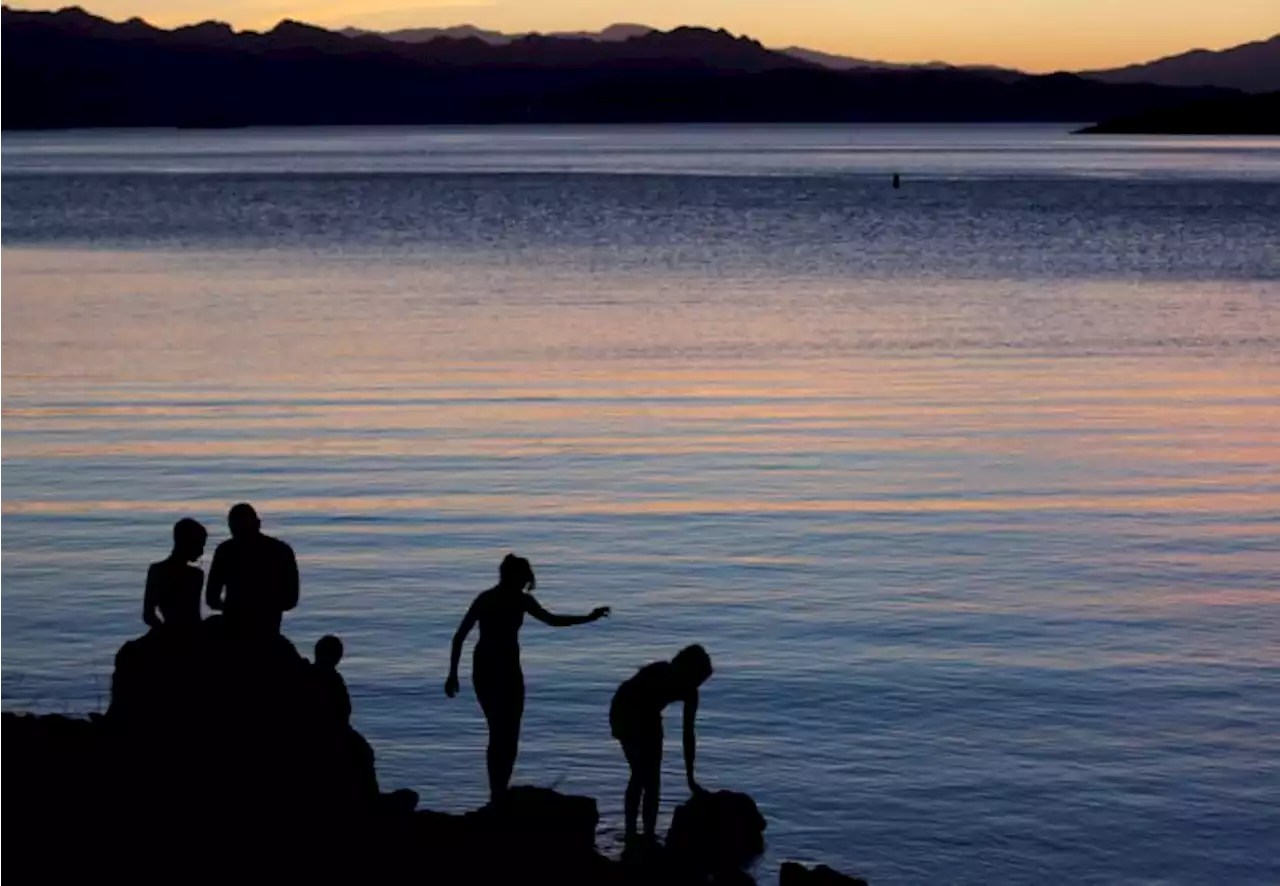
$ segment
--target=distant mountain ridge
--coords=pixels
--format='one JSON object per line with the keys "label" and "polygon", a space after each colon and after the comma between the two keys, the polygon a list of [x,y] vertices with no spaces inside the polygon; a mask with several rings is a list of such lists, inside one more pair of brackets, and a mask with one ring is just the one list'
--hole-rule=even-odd
{"label": "distant mountain ridge", "polygon": [[[389,40],[414,43],[424,43],[438,38],[461,39],[478,39],[491,45],[500,46],[531,37],[586,40],[598,42],[619,42],[652,33],[661,33],[659,29],[647,25],[631,23],[616,23],[597,31],[572,31],[508,33],[485,29],[470,24],[442,27],[425,27],[380,31],[349,27],[342,28],[337,32],[349,36],[379,36]],[[806,62],[837,70],[876,69],[890,70],[933,69],[970,70],[1010,76],[1024,76],[1024,72],[988,65],[955,65],[938,61],[918,63],[900,63],[851,57],[793,46],[771,50]]]}
{"label": "distant mountain ridge", "polygon": [[885,70],[961,70],[987,74],[1007,78],[1024,77],[1026,73],[1018,70],[987,65],[957,65],[939,61],[899,63],[851,57],[793,46],[776,50],[791,56],[836,70],[878,69]]}
{"label": "distant mountain ridge", "polygon": [[[1110,69],[1077,72],[1081,76],[1113,83],[1151,83],[1156,85],[1189,87],[1210,86],[1239,89],[1248,92],[1262,92],[1280,89],[1280,38],[1279,34],[1267,40],[1248,43],[1218,51],[1198,49],[1156,60]],[[584,31],[511,34],[482,29],[469,24],[440,28],[413,28],[382,32],[346,28],[339,32],[352,36],[376,34],[390,40],[409,42],[425,42],[441,37],[457,39],[476,38],[492,45],[503,45],[532,36],[605,42],[616,42],[660,31],[646,24],[618,23],[597,31]],[[993,65],[960,65],[940,61],[918,62],[893,62],[841,55],[797,46],[788,46],[771,50],[806,62],[837,70],[879,69],[884,70],[963,70],[984,73],[1008,79],[1025,76],[1025,72]]]}
{"label": "distant mountain ridge", "polygon": [[647,34],[659,30],[645,25],[625,23],[617,23],[598,31],[533,32],[509,33],[483,29],[469,24],[444,27],[428,27],[410,28],[387,31],[379,31],[348,27],[341,29],[337,32],[352,37],[369,35],[382,37],[389,40],[414,43],[427,42],[441,37],[453,39],[477,39],[492,45],[506,45],[522,38],[543,37],[562,39],[578,39],[602,42],[617,42]]}
{"label": "distant mountain ridge", "polygon": [[347,35],[286,19],[267,32],[238,31],[213,21],[166,30],[136,19],[115,23],[73,7],[52,13],[3,8],[6,129],[105,126],[375,125],[497,123],[852,122],[1078,122],[1112,118],[1238,94],[1232,91],[1102,83],[1066,74],[1032,76],[943,68],[837,70],[766,48],[755,40],[720,30],[686,27],[603,40],[527,35],[496,45],[472,35],[406,42],[369,34]]}
{"label": "distant mountain ridge", "polygon": [[[1149,84],[1180,87],[1219,87],[1257,93],[1280,90],[1280,33],[1270,38],[1216,51],[1199,49],[1146,62],[1115,68],[1077,72],[1080,77],[1116,84]],[[679,28],[666,32],[641,23],[616,23],[599,30],[506,33],[466,24],[446,27],[407,28],[383,32],[353,27],[330,31],[286,20],[279,25],[297,25],[319,33],[332,34],[354,40],[379,40],[403,44],[430,44],[440,40],[481,43],[493,47],[542,45],[549,41],[618,44],[682,32],[728,34],[705,28]],[[894,62],[841,55],[797,46],[770,49],[748,38],[736,38],[753,44],[757,49],[835,71],[964,71],[988,75],[1010,82],[1029,75],[1022,71],[991,65],[958,65],[940,61],[918,62]],[[229,39],[238,33],[249,35],[252,31],[235,32],[228,24],[212,21],[173,29],[179,32]],[[152,27],[138,17],[119,24],[140,34]],[[79,7],[67,7],[57,12],[97,18]],[[99,18],[103,24],[115,24]]]}
{"label": "distant mountain ridge", "polygon": [[1082,76],[1112,83],[1152,83],[1160,85],[1193,87],[1211,85],[1258,93],[1280,90],[1280,33],[1269,39],[1248,43],[1218,51],[1198,49],[1149,62],[1112,69],[1082,72]]}

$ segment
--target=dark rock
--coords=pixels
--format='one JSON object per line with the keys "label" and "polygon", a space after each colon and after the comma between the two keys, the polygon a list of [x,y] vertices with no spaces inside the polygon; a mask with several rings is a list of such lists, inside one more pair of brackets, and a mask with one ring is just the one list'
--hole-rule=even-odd
{"label": "dark rock", "polygon": [[672,854],[680,866],[699,873],[723,875],[740,870],[756,859],[764,850],[763,833],[767,825],[754,801],[746,794],[728,791],[698,793],[676,809],[666,843],[668,853]]}
{"label": "dark rock", "polygon": [[659,841],[639,837],[629,841],[621,857],[621,872],[624,882],[638,884],[664,884],[668,886],[755,886],[755,880],[742,870],[731,868],[716,870],[696,864],[691,865],[688,857],[668,849]]}
{"label": "dark rock", "polygon": [[818,865],[809,870],[797,862],[785,862],[780,869],[780,886],[869,886],[865,880],[842,874],[825,865]]}
{"label": "dark rock", "polygon": [[384,813],[392,815],[407,815],[415,811],[419,798],[417,792],[407,789],[399,789],[392,792],[380,794],[379,802]]}
{"label": "dark rock", "polygon": [[36,716],[4,712],[2,719],[7,764],[4,785],[4,801],[15,813],[5,828],[5,836],[15,838],[11,846],[20,856],[20,835],[24,830],[53,832],[63,826],[71,828],[94,819],[101,792],[90,790],[111,761],[100,738],[101,727],[88,720],[56,715]]}
{"label": "dark rock", "polygon": [[[224,804],[242,807],[250,796],[257,814],[314,822],[372,814],[381,806],[372,749],[362,736],[326,708],[320,672],[283,636],[246,634],[213,617],[191,630],[158,629],[125,644],[116,657],[111,703],[105,718],[108,736],[129,778],[130,793],[145,810],[161,799],[167,804],[191,799],[201,813]],[[171,796],[175,784],[184,785],[181,796]]]}
{"label": "dark rock", "polygon": [[558,856],[595,851],[595,833],[599,818],[596,801],[590,798],[564,795],[550,789],[530,786],[516,786],[509,789],[502,798],[468,815],[468,823],[476,832],[503,845],[515,847],[528,856]]}
{"label": "dark rock", "polygon": [[536,787],[514,787],[501,801],[461,816],[415,810],[419,797],[412,791],[380,792],[371,745],[334,710],[333,693],[324,691],[322,674],[283,637],[239,634],[219,619],[183,633],[158,629],[125,644],[117,654],[109,712],[93,719],[4,715],[6,758],[10,763],[4,798],[11,812],[5,833],[12,858],[39,862],[38,848],[54,842],[72,847],[97,880],[116,873],[134,881],[177,871],[223,877],[277,870],[291,879],[398,879],[401,870],[422,870],[433,883],[521,882],[618,883],[621,866],[595,851],[595,832],[599,819],[595,801]]}
{"label": "dark rock", "polygon": [[117,654],[107,715],[88,719],[4,715],[6,758],[11,761],[4,799],[17,813],[6,827],[17,857],[51,841],[76,848],[79,859],[93,858],[98,870],[122,872],[136,879],[141,845],[152,867],[168,859],[204,858],[212,849],[218,862],[297,855],[299,842],[331,844],[334,857],[352,835],[376,831],[375,823],[394,815],[409,816],[417,798],[410,792],[384,800],[378,788],[373,750],[360,734],[324,707],[314,667],[282,636],[243,636],[215,617],[190,630],[158,629],[125,644]]}
{"label": "dark rock", "polygon": [[677,808],[667,841],[621,864],[605,857],[594,846],[599,817],[595,800],[531,786],[512,787],[499,801],[460,816],[418,809],[414,791],[380,792],[372,747],[335,710],[315,668],[282,636],[242,635],[217,618],[186,632],[158,630],[125,644],[117,655],[109,712],[88,718],[4,714],[6,845],[11,861],[48,865],[47,846],[75,848],[57,861],[64,878],[171,880],[174,872],[198,879],[285,877],[291,880],[392,880],[412,869],[434,884],[542,882],[599,886],[749,886],[754,881],[741,870],[762,852],[765,821],[750,796],[726,791],[698,795]]}
{"label": "dark rock", "polygon": [[455,882],[518,882],[539,876],[562,882],[610,882],[611,871],[618,866],[597,853],[594,838],[599,816],[594,799],[564,795],[549,789],[534,787],[512,787],[503,799],[459,816],[425,810],[415,812],[408,822],[401,820],[393,825],[400,832],[391,840],[390,854],[409,853],[404,861],[421,866],[422,858],[430,858],[435,881]]}
{"label": "dark rock", "polygon": [[[745,839],[758,845],[763,821],[746,795],[710,795],[679,814],[682,824],[673,830],[678,853],[656,844],[644,864],[618,864],[595,851],[595,832],[599,818],[595,801],[536,787],[514,787],[502,801],[462,815],[415,809],[419,797],[407,789],[380,795],[367,804],[361,791],[343,808],[344,783],[363,779],[373,753],[353,729],[347,735],[367,757],[322,740],[302,752],[308,766],[281,764],[279,722],[260,709],[257,729],[236,721],[202,739],[190,723],[176,725],[145,705],[133,712],[141,721],[121,720],[122,711],[91,719],[3,714],[8,769],[4,798],[11,815],[4,830],[12,860],[48,864],[47,845],[75,846],[76,851],[60,863],[60,872],[102,879],[121,874],[135,883],[168,880],[176,869],[208,880],[276,873],[292,879],[380,881],[400,878],[406,870],[420,871],[433,884],[536,883],[602,886],[751,886],[752,879],[738,870],[689,863],[690,859],[729,858],[724,848]],[[690,844],[696,826],[740,833],[738,840],[721,836],[709,856]],[[145,722],[148,729],[192,730],[172,748],[147,743],[160,735],[124,723]],[[118,683],[126,693],[136,688],[127,670]],[[271,763],[284,765],[285,773],[272,775]],[[251,739],[248,754],[234,743]],[[306,742],[304,729],[291,735]]]}

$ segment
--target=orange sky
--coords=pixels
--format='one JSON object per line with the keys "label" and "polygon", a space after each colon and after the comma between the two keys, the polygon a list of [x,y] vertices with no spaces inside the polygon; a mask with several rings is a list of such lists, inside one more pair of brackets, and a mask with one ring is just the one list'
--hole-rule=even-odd
{"label": "orange sky", "polygon": [[[351,25],[383,29],[468,23],[504,31],[598,28],[614,22],[639,22],[664,28],[682,24],[700,24],[748,34],[771,46],[798,45],[865,58],[899,61],[941,60],[956,63],[990,63],[1037,71],[1105,67],[1154,58],[1196,47],[1220,48],[1280,33],[1280,3],[1275,0],[896,0],[887,3],[851,0],[683,0],[492,0],[203,0],[89,0],[88,10],[118,20],[137,15],[163,27],[214,18],[245,28],[267,28],[284,16],[332,27]],[[19,2],[27,8],[48,8]]]}

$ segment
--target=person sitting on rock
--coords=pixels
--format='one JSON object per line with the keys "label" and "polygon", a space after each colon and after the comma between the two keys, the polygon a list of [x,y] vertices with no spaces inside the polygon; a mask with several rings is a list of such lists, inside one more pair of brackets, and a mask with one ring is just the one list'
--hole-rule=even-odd
{"label": "person sitting on rock", "polygon": [[148,569],[144,598],[143,620],[150,628],[194,626],[201,621],[200,596],[204,581],[204,571],[191,564],[203,556],[208,532],[198,521],[184,517],[173,526],[173,548],[168,558],[153,564]]}
{"label": "person sitting on rock", "polygon": [[699,698],[699,688],[713,673],[710,658],[702,645],[692,645],[679,652],[671,662],[656,662],[642,668],[618,688],[611,703],[610,720],[612,734],[620,743],[631,771],[625,797],[626,837],[629,841],[635,839],[637,814],[643,801],[644,837],[653,840],[659,803],[663,737],[662,710],[674,701],[683,701],[683,750],[688,787],[696,795],[703,791],[694,778],[696,749],[695,722]]}
{"label": "person sitting on rock", "polygon": [[551,626],[559,627],[585,624],[606,617],[610,611],[608,607],[598,607],[589,614],[577,616],[557,615],[545,610],[530,593],[537,584],[529,561],[510,553],[500,564],[498,584],[478,596],[467,611],[453,639],[449,673],[444,690],[451,699],[459,690],[458,667],[464,643],[473,626],[479,623],[480,635],[473,656],[473,681],[477,697],[489,726],[487,761],[491,798],[496,801],[506,793],[518,751],[520,726],[524,707],[525,687],[521,666],[518,636],[526,613]]}
{"label": "person sitting on rock", "polygon": [[232,537],[219,545],[215,551],[206,589],[206,602],[210,609],[224,612],[228,622],[241,629],[279,635],[283,612],[293,609],[298,604],[300,580],[294,552],[288,544],[264,534],[257,514],[250,504],[240,502],[229,511],[228,522]]}
{"label": "person sitting on rock", "polygon": [[336,668],[343,655],[343,644],[337,636],[325,635],[315,645],[314,658],[315,670],[318,682],[318,694],[320,703],[323,709],[331,714],[334,722],[339,722],[344,725],[349,723],[352,709],[348,690],[343,678]]}

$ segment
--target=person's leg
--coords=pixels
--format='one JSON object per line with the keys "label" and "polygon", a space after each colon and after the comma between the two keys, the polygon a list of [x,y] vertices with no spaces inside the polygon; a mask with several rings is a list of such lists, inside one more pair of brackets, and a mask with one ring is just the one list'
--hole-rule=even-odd
{"label": "person's leg", "polygon": [[662,750],[662,734],[660,729],[644,737],[641,758],[642,765],[640,775],[643,794],[643,813],[644,835],[651,839],[656,833],[656,820],[659,806]]}
{"label": "person's leg", "polygon": [[489,721],[490,735],[487,759],[491,798],[496,800],[507,791],[518,753],[519,734],[522,718],[524,699],[524,688],[522,676],[517,675],[515,679],[505,681],[500,690],[494,693],[486,709],[486,715]]}
{"label": "person's leg", "polygon": [[660,794],[661,763],[663,738],[660,719],[657,723],[629,724],[621,733],[617,731],[630,769],[630,775],[624,802],[626,835],[630,839],[636,835],[636,819],[643,805],[644,835],[651,840],[655,833]]}
{"label": "person's leg", "polygon": [[637,760],[638,749],[633,740],[621,740],[622,748],[630,769],[630,773],[625,795],[624,805],[625,817],[625,836],[628,841],[636,835],[637,831],[636,825],[643,791],[639,764]]}
{"label": "person's leg", "polygon": [[508,751],[510,730],[507,717],[503,716],[490,721],[490,736],[486,757],[491,799],[496,801],[504,794],[509,782],[514,760]]}
{"label": "person's leg", "polygon": [[487,673],[478,668],[473,673],[473,682],[476,696],[485,717],[488,730],[488,739],[486,747],[486,763],[488,780],[492,797],[494,793],[495,777],[495,745],[502,727],[502,707],[500,697]]}

